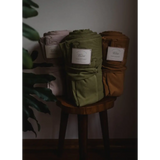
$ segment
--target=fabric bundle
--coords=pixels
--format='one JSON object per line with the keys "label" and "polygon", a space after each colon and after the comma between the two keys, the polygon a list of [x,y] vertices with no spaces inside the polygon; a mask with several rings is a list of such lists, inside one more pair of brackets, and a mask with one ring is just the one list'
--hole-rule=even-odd
{"label": "fabric bundle", "polygon": [[84,30],[76,30],[72,32],[67,36],[65,38],[61,44],[60,42],[60,47],[63,53],[65,63],[66,77],[67,95],[66,95],[68,99],[72,101],[75,105],[79,107],[94,103],[100,100],[104,97],[103,85],[102,80],[102,69],[101,71],[102,63],[102,39],[100,35],[88,29]]}
{"label": "fabric bundle", "polygon": [[50,31],[46,33],[44,33],[42,39],[41,37],[39,41],[42,51],[42,52],[44,56],[44,58],[62,58],[62,54],[60,49],[59,48],[59,44],[69,33],[69,31],[67,30],[63,30],[61,31]]}
{"label": "fabric bundle", "polygon": [[103,81],[105,93],[105,96],[119,96],[123,93],[124,83],[124,79],[126,67],[127,57],[129,42],[129,38],[120,32],[112,31],[105,31],[99,34],[102,36],[102,40],[103,60],[102,67],[103,77]]}
{"label": "fabric bundle", "polygon": [[50,31],[46,33],[44,33],[42,38],[40,38],[39,43],[41,48],[42,54],[46,61],[46,62],[55,64],[54,65],[54,67],[42,68],[44,69],[40,68],[41,72],[44,72],[48,74],[54,75],[56,78],[56,80],[52,81],[47,84],[47,88],[49,88],[51,89],[53,94],[57,96],[62,95],[64,95],[65,89],[65,83],[64,74],[65,76],[64,69],[64,62],[62,57],[62,53],[59,47],[59,43],[69,34],[69,31],[67,30],[63,30],[61,31]]}

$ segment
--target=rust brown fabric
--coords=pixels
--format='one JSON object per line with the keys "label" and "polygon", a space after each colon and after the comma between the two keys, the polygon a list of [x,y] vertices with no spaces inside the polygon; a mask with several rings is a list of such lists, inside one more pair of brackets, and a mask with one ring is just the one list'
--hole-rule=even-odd
{"label": "rust brown fabric", "polygon": [[[105,31],[99,34],[102,36],[102,41],[103,59],[102,67],[103,79],[103,83],[105,92],[105,96],[120,96],[123,92],[124,85],[124,81],[126,66],[127,58],[129,43],[129,38],[125,35],[120,32],[114,31]],[[115,47],[124,48],[125,50],[124,54],[123,61],[116,61],[106,60],[108,49],[108,47]]]}

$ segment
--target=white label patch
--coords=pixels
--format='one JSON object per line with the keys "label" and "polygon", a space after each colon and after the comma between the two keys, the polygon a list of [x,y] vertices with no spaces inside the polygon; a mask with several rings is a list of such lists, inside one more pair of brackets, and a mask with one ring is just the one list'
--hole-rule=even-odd
{"label": "white label patch", "polygon": [[45,45],[46,57],[47,58],[54,58],[61,57],[61,54],[59,52],[59,46],[57,45]]}
{"label": "white label patch", "polygon": [[108,47],[108,51],[106,60],[119,61],[123,61],[124,53],[125,49],[124,48],[112,47]]}
{"label": "white label patch", "polygon": [[82,49],[72,48],[72,63],[75,64],[90,64],[91,62],[91,51],[93,50],[89,49]]}

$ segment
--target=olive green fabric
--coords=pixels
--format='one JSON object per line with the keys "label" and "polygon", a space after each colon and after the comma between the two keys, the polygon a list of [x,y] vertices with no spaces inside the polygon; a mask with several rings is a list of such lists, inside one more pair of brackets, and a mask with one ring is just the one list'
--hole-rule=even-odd
{"label": "olive green fabric", "polygon": [[[101,71],[102,63],[102,39],[100,35],[88,29],[84,30],[76,30],[72,32],[67,36],[65,38],[62,43],[59,44],[64,56],[66,73],[67,98],[77,106],[79,106],[79,107],[94,103],[100,100],[104,97],[103,85],[102,80],[102,69]],[[91,49],[91,62],[89,65],[79,64],[72,64],[72,48],[85,49]]]}

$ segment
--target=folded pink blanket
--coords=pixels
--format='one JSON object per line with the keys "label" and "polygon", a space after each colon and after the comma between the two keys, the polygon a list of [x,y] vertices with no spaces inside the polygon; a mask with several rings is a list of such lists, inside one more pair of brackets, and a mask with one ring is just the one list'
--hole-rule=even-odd
{"label": "folded pink blanket", "polygon": [[57,96],[59,95],[63,95],[65,90],[64,79],[64,65],[62,55],[62,53],[59,47],[59,43],[69,34],[69,31],[67,30],[63,30],[61,31],[50,31],[48,32],[43,34],[43,37],[40,38],[39,42],[44,60],[48,63],[53,63],[54,65],[54,67],[41,68],[38,70],[37,68],[36,72],[40,71],[39,72],[40,74],[44,73],[54,75],[52,76],[56,77],[56,80],[49,82],[46,87],[51,89],[53,94]]}
{"label": "folded pink blanket", "polygon": [[62,53],[59,47],[59,43],[68,35],[70,31],[66,30],[61,30],[63,31],[50,31],[46,33],[45,32],[42,38],[40,38],[39,43],[40,44],[43,56],[43,57],[48,59],[49,58],[60,58],[62,57]]}

